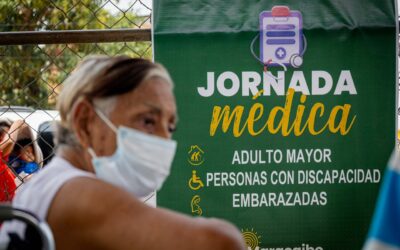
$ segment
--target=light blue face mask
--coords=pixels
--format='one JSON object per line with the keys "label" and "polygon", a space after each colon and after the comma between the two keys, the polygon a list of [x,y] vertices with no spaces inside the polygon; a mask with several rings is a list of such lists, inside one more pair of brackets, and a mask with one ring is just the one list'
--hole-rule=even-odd
{"label": "light blue face mask", "polygon": [[173,140],[166,139],[141,132],[138,130],[122,126],[117,127],[100,111],[95,109],[97,114],[117,135],[117,148],[113,155],[107,156],[97,157],[93,149],[89,147],[88,151],[92,158],[92,163],[94,167],[96,175],[98,178],[115,185],[123,188],[138,197],[143,197],[154,191],[159,190],[170,172],[171,165],[175,154],[177,143]]}

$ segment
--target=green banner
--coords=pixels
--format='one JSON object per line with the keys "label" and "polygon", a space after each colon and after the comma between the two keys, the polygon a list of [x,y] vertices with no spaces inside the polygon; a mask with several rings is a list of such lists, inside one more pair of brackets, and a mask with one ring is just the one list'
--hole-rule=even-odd
{"label": "green banner", "polygon": [[241,231],[250,249],[320,250],[341,249],[360,249],[366,236],[383,172],[395,141],[396,57],[396,21],[394,0],[327,0],[227,1],[205,0],[198,1],[154,0],[154,50],[155,60],[165,65],[174,80],[179,116],[178,129],[174,137],[179,143],[171,174],[157,198],[157,205],[196,216],[223,218],[235,224]]}

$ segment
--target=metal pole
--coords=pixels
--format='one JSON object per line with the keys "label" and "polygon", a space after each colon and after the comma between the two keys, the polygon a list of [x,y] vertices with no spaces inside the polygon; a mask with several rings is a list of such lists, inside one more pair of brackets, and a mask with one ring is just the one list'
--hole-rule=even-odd
{"label": "metal pole", "polygon": [[78,43],[95,43],[118,42],[148,41],[151,41],[151,29],[114,29],[110,30],[74,30],[52,31],[34,31],[12,32],[0,32],[0,45],[13,45],[36,44],[55,44]]}

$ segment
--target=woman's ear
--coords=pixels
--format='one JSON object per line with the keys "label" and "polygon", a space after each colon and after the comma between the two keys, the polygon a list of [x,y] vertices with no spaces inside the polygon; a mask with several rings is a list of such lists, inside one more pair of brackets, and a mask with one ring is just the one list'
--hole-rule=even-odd
{"label": "woman's ear", "polygon": [[90,126],[92,125],[95,118],[95,113],[92,105],[87,99],[83,99],[77,102],[74,106],[72,113],[71,121],[73,129],[75,133],[76,137],[81,145],[85,148],[92,146],[92,136]]}

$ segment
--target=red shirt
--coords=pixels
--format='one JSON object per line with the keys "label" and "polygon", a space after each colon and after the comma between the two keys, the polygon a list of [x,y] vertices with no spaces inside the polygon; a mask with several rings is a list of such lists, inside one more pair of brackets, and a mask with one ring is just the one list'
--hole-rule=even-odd
{"label": "red shirt", "polygon": [[15,176],[9,168],[6,163],[8,159],[7,160],[8,156],[4,157],[1,151],[0,152],[0,202],[8,202],[12,200],[14,196],[16,188],[17,188],[14,180]]}

